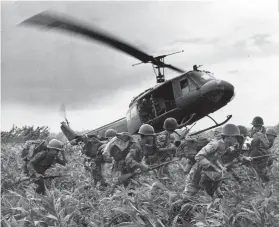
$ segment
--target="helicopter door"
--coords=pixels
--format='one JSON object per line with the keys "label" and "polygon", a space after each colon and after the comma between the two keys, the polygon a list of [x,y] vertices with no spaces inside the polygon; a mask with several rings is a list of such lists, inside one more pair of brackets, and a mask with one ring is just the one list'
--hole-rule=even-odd
{"label": "helicopter door", "polygon": [[131,106],[126,115],[127,123],[128,132],[132,134],[136,133],[139,128],[140,127],[142,123],[139,115],[137,107],[137,103],[135,103],[135,104]]}
{"label": "helicopter door", "polygon": [[152,93],[151,98],[153,106],[155,110],[155,116],[157,117],[176,108],[176,105],[173,91],[172,82],[170,82],[172,81],[168,82],[155,89]]}

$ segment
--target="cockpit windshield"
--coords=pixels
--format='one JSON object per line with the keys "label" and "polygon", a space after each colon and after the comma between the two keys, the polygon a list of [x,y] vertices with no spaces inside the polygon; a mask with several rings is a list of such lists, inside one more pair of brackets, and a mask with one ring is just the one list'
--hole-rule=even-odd
{"label": "cockpit windshield", "polygon": [[215,80],[215,78],[209,74],[204,72],[193,72],[192,74],[191,72],[191,77],[198,85],[202,85],[211,80]]}

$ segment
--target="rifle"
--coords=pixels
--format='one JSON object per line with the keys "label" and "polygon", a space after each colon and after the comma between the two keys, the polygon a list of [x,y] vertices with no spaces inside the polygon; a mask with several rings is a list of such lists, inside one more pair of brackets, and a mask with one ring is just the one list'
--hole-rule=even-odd
{"label": "rifle", "polygon": [[[135,173],[130,173],[123,175],[118,178],[118,181],[120,184],[124,182],[130,178],[136,175],[138,175],[142,173],[143,172],[133,172]],[[175,161],[169,161],[156,165],[154,165],[150,167],[149,168],[147,172],[152,171],[150,170],[154,170],[161,167],[169,164],[172,163],[177,162]]]}
{"label": "rifle", "polygon": [[275,156],[275,158],[278,154],[279,155],[278,153],[275,153],[273,154],[262,155],[260,156],[250,157],[254,160],[255,159],[266,157],[271,157]]}
{"label": "rifle", "polygon": [[26,181],[30,180],[34,182],[35,181],[42,179],[54,179],[58,177],[63,177],[68,176],[70,175],[63,175],[65,176],[59,175],[53,175],[51,176],[47,176],[39,177],[34,179],[33,177],[33,179],[29,177],[23,179],[15,183],[15,184],[19,184],[25,181]]}

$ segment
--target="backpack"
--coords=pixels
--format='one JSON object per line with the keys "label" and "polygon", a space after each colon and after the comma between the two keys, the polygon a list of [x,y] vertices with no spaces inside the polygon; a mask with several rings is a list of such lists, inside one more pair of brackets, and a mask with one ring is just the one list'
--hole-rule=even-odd
{"label": "backpack", "polygon": [[209,143],[209,140],[206,138],[202,137],[198,137],[196,138],[186,138],[186,140],[184,140],[178,148],[177,151],[177,156],[182,157],[186,157],[190,159],[194,164],[195,162],[194,156],[205,146]]}
{"label": "backpack", "polygon": [[46,149],[47,149],[47,142],[44,140],[28,140],[30,141],[26,141],[23,148],[21,152],[21,157],[25,162],[29,162],[36,154]]}
{"label": "backpack", "polygon": [[93,137],[89,139],[88,139],[84,145],[82,149],[82,153],[86,155],[87,157],[94,158],[97,156],[99,147],[104,144],[101,141],[94,137]]}

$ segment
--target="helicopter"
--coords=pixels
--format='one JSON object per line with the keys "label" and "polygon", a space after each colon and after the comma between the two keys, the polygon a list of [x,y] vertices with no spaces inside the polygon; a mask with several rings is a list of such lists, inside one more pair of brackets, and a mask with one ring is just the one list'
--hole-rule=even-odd
{"label": "helicopter", "polygon": [[[52,12],[44,11],[23,21],[20,25],[40,27],[42,28],[55,29],[66,32],[77,34],[123,52],[141,61],[141,62],[132,66],[144,63],[151,63],[155,72],[157,84],[141,93],[132,99],[125,117],[95,129],[87,133],[104,137],[106,129],[113,129],[119,132],[128,132],[131,134],[136,134],[142,124],[151,124],[157,133],[163,130],[163,124],[166,119],[171,117],[176,119],[179,125],[178,128],[182,128],[195,122],[205,117],[209,117],[214,123],[214,125],[198,132],[192,133],[191,136],[222,125],[229,121],[232,115],[228,115],[226,120],[218,124],[209,114],[214,112],[222,108],[226,105],[234,98],[235,94],[233,85],[226,81],[216,79],[209,71],[199,70],[200,66],[194,65],[192,70],[186,72],[174,66],[165,63],[165,57],[183,52],[181,51],[155,57],[147,54],[135,47],[105,32],[99,30],[69,17],[65,15],[62,16]],[[168,80],[165,79],[165,67],[181,74],[178,76]]]}

